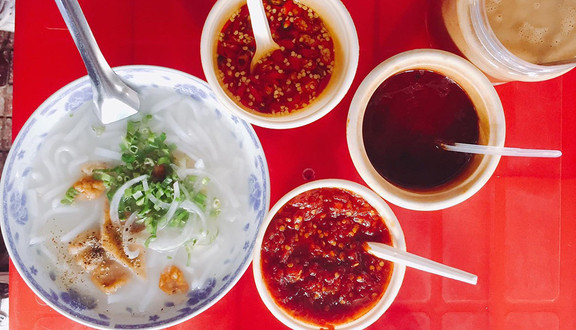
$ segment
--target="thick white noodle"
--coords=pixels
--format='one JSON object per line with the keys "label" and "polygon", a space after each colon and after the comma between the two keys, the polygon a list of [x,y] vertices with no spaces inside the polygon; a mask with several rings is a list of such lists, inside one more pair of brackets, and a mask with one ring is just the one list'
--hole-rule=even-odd
{"label": "thick white noodle", "polygon": [[162,101],[158,102],[150,107],[149,113],[154,114],[158,113],[158,112],[166,110],[172,106],[176,105],[175,104],[180,102],[182,98],[180,95],[175,95],[170,97],[169,97],[162,100]]}
{"label": "thick white noodle", "polygon": [[88,163],[90,159],[89,158],[88,156],[78,156],[77,158],[73,160],[67,165],[68,173],[68,177],[75,178],[73,177],[78,177],[80,171],[79,170],[83,164]]}
{"label": "thick white noodle", "polygon": [[88,218],[82,218],[72,219],[68,221],[75,221],[78,225],[73,226],[71,230],[60,237],[60,241],[64,243],[68,243],[80,234],[89,228],[95,224],[93,223],[99,223],[103,216],[102,203],[98,203],[94,202],[93,206]]}
{"label": "thick white noodle", "polygon": [[[174,134],[170,136],[170,142],[173,142],[180,146],[179,149],[181,150],[190,156],[193,156],[192,159],[196,159],[200,157],[195,155],[205,154],[205,147],[199,143],[191,144],[185,142],[190,141],[195,141],[196,138],[187,134],[178,124],[174,124],[171,129]],[[168,122],[176,123],[176,119],[171,116],[169,111],[166,114]],[[198,150],[193,152],[192,148],[193,147]],[[183,145],[186,147],[181,147]]]}
{"label": "thick white noodle", "polygon": [[57,148],[54,152],[54,157],[61,168],[66,168],[67,165],[75,159],[78,158],[78,152],[77,152],[70,146],[68,146],[64,145]]}
{"label": "thick white noodle", "polygon": [[87,125],[88,121],[86,120],[79,120],[74,126],[64,137],[63,135],[63,141],[70,142],[77,141],[75,140],[81,139],[81,135],[86,134]]}
{"label": "thick white noodle", "polygon": [[[158,285],[160,277],[160,272],[155,272],[149,275],[149,285],[140,286],[144,292],[138,296],[138,312],[144,312],[153,300],[156,295],[159,291]],[[153,265],[159,261],[155,260],[164,256],[160,255],[161,254],[156,255],[150,254],[148,260],[148,270]],[[160,267],[154,267],[156,269]],[[161,269],[158,271],[162,271]]]}
{"label": "thick white noodle", "polygon": [[113,150],[107,149],[100,147],[96,147],[94,151],[94,154],[101,157],[112,160],[120,160],[121,158],[121,153]]}

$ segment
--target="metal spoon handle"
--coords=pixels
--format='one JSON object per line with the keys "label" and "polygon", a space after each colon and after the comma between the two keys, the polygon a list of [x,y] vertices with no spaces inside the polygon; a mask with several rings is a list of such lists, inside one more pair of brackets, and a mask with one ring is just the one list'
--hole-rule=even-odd
{"label": "metal spoon handle", "polygon": [[84,62],[94,90],[94,100],[97,106],[98,114],[101,121],[105,124],[113,122],[129,116],[137,112],[140,102],[137,92],[124,83],[112,69],[106,61],[98,46],[77,0],[55,0],[58,7]]}
{"label": "metal spoon handle", "polygon": [[56,0],[59,9],[78,49],[86,67],[89,76],[95,85],[96,89],[102,90],[106,90],[110,88],[105,80],[100,77],[106,77],[110,79],[114,79],[115,75],[102,54],[92,33],[85,17],[77,0]]}

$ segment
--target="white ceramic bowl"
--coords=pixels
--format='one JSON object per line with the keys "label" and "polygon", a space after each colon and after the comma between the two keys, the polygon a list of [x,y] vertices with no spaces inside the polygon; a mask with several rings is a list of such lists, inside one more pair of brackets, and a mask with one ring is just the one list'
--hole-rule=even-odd
{"label": "white ceramic bowl", "polygon": [[348,91],[356,72],[359,56],[359,47],[357,33],[353,20],[341,0],[303,0],[299,1],[314,10],[322,19],[332,33],[335,44],[335,68],[328,85],[318,98],[306,107],[287,115],[264,115],[243,107],[231,99],[227,92],[221,85],[217,76],[216,51],[218,33],[222,30],[224,24],[238,8],[246,4],[246,0],[219,0],[214,5],[205,22],[201,38],[201,60],[206,79],[220,101],[234,114],[256,125],[269,128],[282,129],[297,127],[305,125],[317,120],[335,108]]}
{"label": "white ceramic bowl", "polygon": [[[394,213],[382,198],[366,187],[351,181],[336,179],[327,179],[309,182],[294,189],[281,198],[271,209],[265,219],[257,240],[254,252],[253,271],[257,289],[262,300],[273,315],[285,325],[294,329],[318,329],[319,327],[295,318],[278,306],[270,294],[263,280],[263,275],[261,269],[261,250],[263,238],[269,224],[280,208],[296,196],[308,191],[320,188],[337,188],[349,191],[361,197],[377,210],[384,220],[392,238],[392,245],[400,249],[406,250],[405,238],[401,227]],[[335,329],[363,329],[379,319],[393,302],[402,284],[406,269],[404,265],[394,264],[392,275],[385,293],[373,308],[359,318],[344,324],[336,325]]]}
{"label": "white ceramic bowl", "polygon": [[[220,256],[210,258],[209,265],[213,271],[203,283],[190,284],[190,292],[178,299],[168,295],[154,307],[140,312],[137,305],[140,297],[110,306],[104,293],[92,295],[86,292],[64,288],[61,283],[66,275],[49,268],[43,246],[51,243],[31,244],[31,236],[38,218],[32,217],[34,204],[26,185],[38,153],[48,132],[64,117],[72,116],[81,106],[92,99],[92,91],[88,78],[84,77],[72,82],[58,91],[43,103],[31,116],[18,135],[8,156],[0,184],[1,218],[2,233],[15,267],[32,290],[51,307],[73,320],[95,328],[164,328],[187,320],[207,309],[225,295],[241,277],[250,263],[257,234],[269,205],[270,184],[267,165],[262,147],[252,127],[244,121],[224,111],[207,84],[198,78],[170,69],[148,66],[127,66],[114,69],[118,74],[137,88],[164,88],[204,104],[202,111],[220,127],[220,131],[210,131],[210,135],[225,135],[233,138],[235,146],[247,165],[243,179],[245,190],[238,192],[238,201],[247,205],[245,214],[239,214],[234,225],[238,230],[234,234],[230,250]],[[58,261],[61,267],[67,263]]]}
{"label": "white ceramic bowl", "polygon": [[443,209],[460,203],[473,195],[484,186],[495,170],[500,160],[500,156],[489,156],[475,155],[466,170],[450,182],[436,188],[423,190],[409,189],[397,186],[384,179],[376,170],[369,160],[364,146],[362,130],[365,110],[370,99],[377,88],[388,78],[398,73],[410,70],[431,70],[445,75],[460,85],[472,100],[479,118],[479,144],[503,147],[505,138],[505,119],[503,109],[498,95],[491,83],[476,67],[462,58],[444,51],[422,49],[405,52],[392,57],[380,64],[367,75],[357,90],[351,103],[347,123],[347,140],[349,151],[356,169],[369,186],[386,200],[401,207],[416,210],[434,210]]}

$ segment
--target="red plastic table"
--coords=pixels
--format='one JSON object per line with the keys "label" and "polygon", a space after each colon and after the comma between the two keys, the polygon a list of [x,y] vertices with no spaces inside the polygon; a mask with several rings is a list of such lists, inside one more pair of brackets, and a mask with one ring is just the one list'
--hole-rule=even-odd
{"label": "red plastic table", "polygon": [[[477,274],[480,278],[476,287],[409,269],[397,299],[373,329],[575,329],[576,323],[576,71],[556,79],[539,83],[509,83],[496,87],[505,108],[508,146],[561,149],[564,154],[560,159],[503,158],[494,176],[479,193],[456,207],[437,212],[416,212],[392,206],[404,230],[409,251]],[[270,171],[272,204],[291,189],[305,182],[304,170],[311,169],[315,179],[342,178],[364,183],[354,168],[348,152],[345,136],[346,117],[353,93],[369,71],[382,61],[397,53],[411,49],[432,47],[427,30],[427,0],[384,1],[380,0],[343,0],[357,25],[360,44],[360,60],[356,78],[346,98],[326,117],[306,127],[288,130],[255,129],[264,147]],[[170,67],[204,78],[200,62],[199,41],[204,21],[215,0],[81,0],[81,5],[105,56],[112,66],[146,64]],[[13,125],[15,135],[29,116],[47,97],[69,82],[86,74],[84,66],[54,2],[50,0],[17,0],[14,69],[14,104]],[[250,268],[235,287],[218,303],[200,315],[175,328],[224,329],[269,329],[282,327],[259,299]],[[80,329],[84,327],[60,315],[37,298],[12,267],[10,274],[10,326],[15,329]]]}

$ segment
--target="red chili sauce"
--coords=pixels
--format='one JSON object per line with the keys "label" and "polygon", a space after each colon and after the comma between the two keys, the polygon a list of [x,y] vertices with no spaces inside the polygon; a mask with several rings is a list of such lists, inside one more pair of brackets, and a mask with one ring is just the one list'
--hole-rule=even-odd
{"label": "red chili sauce", "polygon": [[379,174],[392,183],[405,188],[426,189],[437,187],[451,181],[466,169],[472,158],[472,154],[446,151],[439,146],[440,141],[447,142],[477,143],[479,138],[479,120],[473,103],[464,90],[455,82],[442,74],[425,70],[413,70],[399,73],[387,79],[376,89],[367,106],[363,121],[363,141],[368,158]]}
{"label": "red chili sauce", "polygon": [[260,61],[251,73],[250,64],[256,48],[247,6],[241,7],[225,24],[218,38],[217,51],[217,63],[219,79],[224,87],[235,98],[237,102],[254,111],[266,114],[287,114],[302,108],[314,101],[327,85],[333,71],[334,63],[334,44],[330,33],[320,17],[311,9],[300,3],[292,0],[266,0],[265,8],[273,38],[281,47]]}
{"label": "red chili sauce", "polygon": [[329,327],[357,319],[375,305],[383,295],[388,285],[393,269],[393,264],[375,257],[368,253],[363,246],[363,242],[372,241],[385,243],[391,245],[391,235],[382,218],[375,209],[362,198],[346,190],[335,188],[320,188],[303,193],[295,197],[285,204],[273,218],[266,231],[261,250],[261,267],[265,283],[274,300],[288,313],[298,319],[324,327]]}

